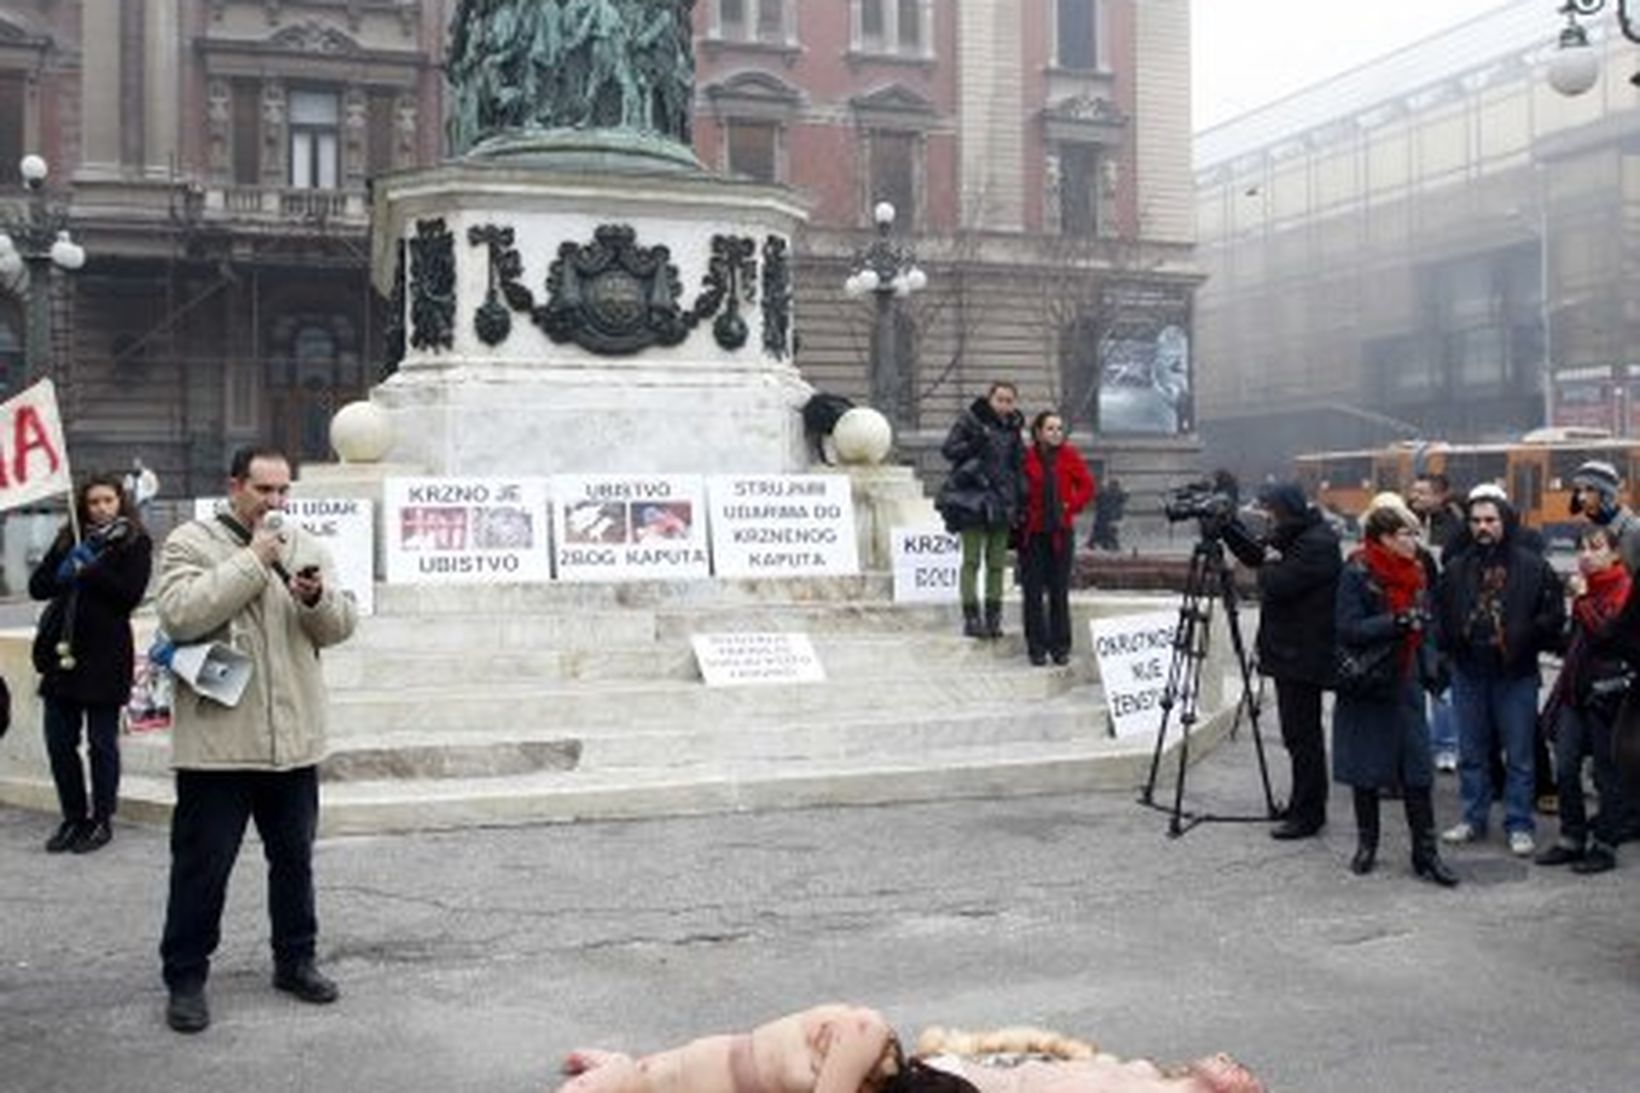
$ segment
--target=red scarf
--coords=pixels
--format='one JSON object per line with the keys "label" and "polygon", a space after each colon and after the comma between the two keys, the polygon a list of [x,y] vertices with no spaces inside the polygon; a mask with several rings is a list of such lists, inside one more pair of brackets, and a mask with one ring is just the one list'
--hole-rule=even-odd
{"label": "red scarf", "polygon": [[1597,631],[1620,611],[1629,594],[1631,582],[1626,569],[1621,563],[1615,562],[1611,565],[1586,575],[1587,592],[1574,601],[1572,611],[1574,620],[1587,631]]}
{"label": "red scarf", "polygon": [[[1389,611],[1393,614],[1398,614],[1415,606],[1424,587],[1425,571],[1417,557],[1407,558],[1395,553],[1376,540],[1368,539],[1356,553],[1353,559],[1359,561],[1383,590]],[[1421,639],[1421,630],[1409,630],[1403,639],[1402,664],[1408,664]]]}

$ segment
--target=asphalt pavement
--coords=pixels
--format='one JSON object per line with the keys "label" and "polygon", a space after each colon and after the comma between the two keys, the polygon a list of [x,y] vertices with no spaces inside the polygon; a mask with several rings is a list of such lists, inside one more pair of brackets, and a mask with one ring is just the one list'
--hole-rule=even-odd
{"label": "asphalt pavement", "polygon": [[[1608,875],[1584,879],[1511,859],[1499,841],[1451,854],[1465,884],[1447,892],[1410,876],[1399,809],[1388,803],[1381,871],[1359,879],[1345,869],[1353,841],[1346,796],[1334,794],[1331,828],[1316,841],[1273,843],[1260,825],[1210,824],[1169,840],[1165,818],[1118,794],[798,812],[326,840],[317,848],[322,961],[345,991],[334,1007],[309,1007],[270,990],[260,851],[250,837],[236,873],[210,994],[215,1022],[205,1034],[184,1038],[165,1029],[156,954],[168,858],[164,831],[122,824],[111,847],[86,857],[44,855],[50,817],[0,809],[0,1089],[12,1093],[513,1091],[549,1089],[560,1054],[582,1043],[648,1050],[703,1032],[734,1029],[825,999],[849,999],[881,1007],[908,1037],[929,1022],[979,1027],[1027,1021],[1093,1037],[1113,1052],[1180,1060],[1223,1048],[1251,1064],[1276,1091],[1628,1091],[1638,1072],[1633,1016],[1640,999],[1640,850]],[[1190,773],[1187,800],[1219,813],[1260,814],[1263,796],[1246,734]],[[1442,819],[1455,811],[1451,779],[1439,786]]]}

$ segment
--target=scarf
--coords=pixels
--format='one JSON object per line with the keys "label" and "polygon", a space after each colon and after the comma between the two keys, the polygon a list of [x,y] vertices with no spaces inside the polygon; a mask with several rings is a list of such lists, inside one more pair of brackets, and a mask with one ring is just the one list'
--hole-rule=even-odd
{"label": "scarf", "polygon": [[1036,446],[1036,453],[1043,472],[1043,532],[1057,536],[1062,532],[1062,513],[1061,504],[1058,494],[1057,463],[1062,448],[1040,445]]}
{"label": "scarf", "polygon": [[[1368,540],[1354,555],[1382,590],[1390,613],[1397,615],[1416,606],[1425,582],[1425,571],[1417,557],[1407,558],[1393,552],[1376,540]],[[1410,663],[1421,641],[1422,633],[1417,629],[1407,631],[1403,637],[1400,655],[1403,666]]]}

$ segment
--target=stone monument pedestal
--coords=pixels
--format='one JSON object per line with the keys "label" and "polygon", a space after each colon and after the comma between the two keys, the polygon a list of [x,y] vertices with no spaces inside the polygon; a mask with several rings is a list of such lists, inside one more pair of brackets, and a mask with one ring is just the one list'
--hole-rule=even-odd
{"label": "stone monument pedestal", "polygon": [[396,374],[372,391],[371,400],[391,414],[396,441],[387,458],[446,476],[664,471],[672,473],[788,473],[807,468],[799,408],[812,392],[791,361],[791,240],[806,214],[785,188],[679,173],[573,172],[475,159],[387,177],[377,182],[375,270],[402,294],[407,349]]}

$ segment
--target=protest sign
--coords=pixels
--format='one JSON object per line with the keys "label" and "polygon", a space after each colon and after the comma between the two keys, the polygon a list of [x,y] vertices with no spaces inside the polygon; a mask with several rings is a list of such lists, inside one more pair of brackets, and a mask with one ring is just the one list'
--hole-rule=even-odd
{"label": "protest sign", "polygon": [[1090,620],[1090,631],[1114,735],[1120,738],[1155,733],[1161,725],[1161,699],[1166,687],[1178,615],[1174,612],[1158,612]]}
{"label": "protest sign", "polygon": [[[322,541],[336,566],[336,577],[339,588],[353,597],[361,614],[373,615],[375,574],[374,565],[375,530],[372,501],[361,499],[289,498],[283,511],[308,534]],[[196,498],[194,504],[195,519],[208,520],[226,508],[225,498]]]}
{"label": "protest sign", "polygon": [[895,528],[892,534],[893,599],[901,603],[954,603],[959,601],[959,578],[961,563],[961,537],[937,528],[919,529]]}
{"label": "protest sign", "polygon": [[548,542],[547,485],[545,478],[387,478],[384,483],[384,521],[386,576],[388,583],[439,584],[537,582],[551,580],[551,560]]}
{"label": "protest sign", "polygon": [[711,574],[704,483],[698,476],[664,475],[564,475],[551,478],[556,575],[564,581],[607,581],[706,578]]}
{"label": "protest sign", "polygon": [[818,682],[826,680],[824,670],[808,636],[801,633],[725,633],[692,635],[692,644],[705,684],[716,687]]}
{"label": "protest sign", "polygon": [[750,476],[715,476],[708,480],[714,572],[720,577],[781,577],[853,575],[860,569],[850,482],[845,476]]}
{"label": "protest sign", "polygon": [[54,495],[73,492],[73,485],[53,382],[44,378],[0,405],[0,511],[12,509]]}

